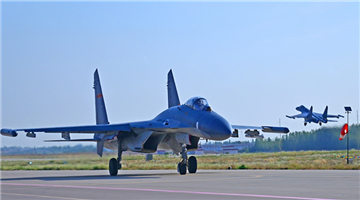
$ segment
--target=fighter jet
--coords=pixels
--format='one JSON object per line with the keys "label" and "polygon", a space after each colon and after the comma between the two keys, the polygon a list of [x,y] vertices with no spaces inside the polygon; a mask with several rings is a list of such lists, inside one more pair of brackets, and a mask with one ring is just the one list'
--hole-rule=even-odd
{"label": "fighter jet", "polygon": [[[1,134],[5,136],[16,137],[19,131],[26,132],[27,137],[36,137],[36,132],[53,133],[61,133],[63,140],[51,140],[51,142],[72,141],[93,141],[97,143],[97,155],[102,156],[104,146],[107,149],[117,150],[118,153],[117,158],[111,158],[109,162],[109,172],[111,176],[116,176],[121,168],[122,151],[129,151],[147,153],[153,153],[160,149],[171,150],[176,154],[181,155],[182,159],[178,164],[178,172],[183,176],[187,171],[190,173],[196,173],[197,169],[197,159],[192,155],[188,160],[187,151],[197,150],[200,139],[221,141],[233,137],[238,137],[238,129],[248,129],[247,133],[248,137],[255,136],[253,133],[259,133],[258,130],[265,132],[276,133],[288,133],[289,129],[285,127],[257,126],[246,126],[230,125],[227,120],[212,109],[206,99],[202,97],[193,97],[181,105],[179,99],[173,75],[172,70],[169,71],[167,88],[168,96],[168,108],[152,119],[147,121],[113,124],[109,124],[104,98],[101,87],[98,71],[97,69],[94,74],[95,105],[96,113],[96,125],[44,128],[14,129],[1,129]],[[71,139],[70,133],[93,134],[93,138],[87,139]]]}
{"label": "fighter jet", "polygon": [[304,106],[302,105],[298,107],[296,107],[296,110],[301,112],[301,114],[290,116],[286,115],[286,117],[294,119],[297,118],[304,118],[304,126],[306,126],[308,122],[309,123],[313,122],[315,123],[319,123],[320,127],[322,124],[322,123],[333,122],[338,122],[335,120],[329,120],[326,118],[340,118],[340,117],[344,118],[344,116],[340,115],[329,115],[328,112],[328,106],[326,106],[326,107],[323,114],[313,112],[313,107],[311,106],[310,110]]}

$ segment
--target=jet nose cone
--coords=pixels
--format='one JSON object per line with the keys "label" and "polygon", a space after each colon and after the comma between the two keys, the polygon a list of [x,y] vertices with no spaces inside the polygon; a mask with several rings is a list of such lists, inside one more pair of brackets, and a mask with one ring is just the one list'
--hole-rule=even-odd
{"label": "jet nose cone", "polygon": [[211,135],[213,135],[214,139],[219,140],[223,140],[227,139],[231,136],[232,132],[232,130],[230,125],[226,120],[226,123],[220,122],[215,123],[213,127],[213,132],[215,132]]}
{"label": "jet nose cone", "polygon": [[231,136],[232,132],[232,129],[228,121],[216,113],[215,112],[211,112],[200,120],[199,127],[201,130],[206,132],[210,137],[209,139],[216,140],[223,140],[227,139]]}

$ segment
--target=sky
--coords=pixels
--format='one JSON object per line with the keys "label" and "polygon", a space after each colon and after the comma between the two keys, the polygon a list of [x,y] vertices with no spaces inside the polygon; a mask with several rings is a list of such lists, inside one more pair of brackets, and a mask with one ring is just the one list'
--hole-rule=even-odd
{"label": "sky", "polygon": [[[1,1],[1,127],[14,129],[85,125],[95,124],[95,112],[93,84],[93,72],[98,68],[110,123],[120,123],[152,119],[167,107],[166,79],[168,71],[172,68],[181,103],[194,96],[205,97],[213,109],[234,125],[269,126],[286,126],[292,131],[308,131],[320,128],[318,124],[303,125],[303,119],[289,119],[284,116],[299,114],[294,108],[300,105],[313,106],[314,111],[321,113],[329,105],[329,114],[345,115],[344,106],[351,106],[350,123],[356,123],[359,106],[359,2],[126,2],[13,2]],[[45,143],[44,139],[61,139],[61,134],[50,134],[38,133],[36,139],[25,137],[25,133],[20,132],[17,138],[0,136],[2,146],[33,146],[74,145],[78,143]],[[343,126],[347,118],[341,118],[339,122],[326,124],[322,126]],[[92,138],[92,135],[71,134],[72,138]],[[264,133],[265,137],[274,137],[279,135]],[[242,133],[239,140],[246,140]]]}

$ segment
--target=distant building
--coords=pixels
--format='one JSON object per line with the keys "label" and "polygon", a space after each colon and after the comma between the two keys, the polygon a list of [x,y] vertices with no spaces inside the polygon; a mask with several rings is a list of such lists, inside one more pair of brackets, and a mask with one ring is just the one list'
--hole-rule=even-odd
{"label": "distant building", "polygon": [[223,146],[222,145],[223,149],[222,153],[225,154],[237,154],[239,150],[240,149],[238,149],[233,146],[229,146],[231,145],[227,146]]}
{"label": "distant building", "polygon": [[254,146],[254,143],[230,143],[226,144],[218,143],[214,143],[206,144],[206,143],[200,145],[199,150],[201,147],[204,151],[204,153],[214,153],[227,154],[231,154],[238,153],[238,151],[242,149],[247,148]]}
{"label": "distant building", "polygon": [[192,151],[188,151],[188,154],[191,155],[203,155],[204,153],[204,149],[200,148],[196,149],[198,150]]}
{"label": "distant building", "polygon": [[[216,142],[218,143],[211,143],[199,144],[199,148],[196,150],[187,152],[188,155],[194,155],[213,154],[236,154],[240,150],[254,146],[254,143],[250,143],[246,142],[242,143],[226,143],[224,144],[220,142]],[[157,150],[155,154],[164,155],[167,153],[172,153],[172,151],[166,150]]]}

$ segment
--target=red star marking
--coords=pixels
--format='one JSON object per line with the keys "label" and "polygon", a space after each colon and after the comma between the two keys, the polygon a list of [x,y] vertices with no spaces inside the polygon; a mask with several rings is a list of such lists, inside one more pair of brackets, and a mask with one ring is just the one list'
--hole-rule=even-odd
{"label": "red star marking", "polygon": [[100,94],[99,94],[95,97],[100,98],[104,95]]}

